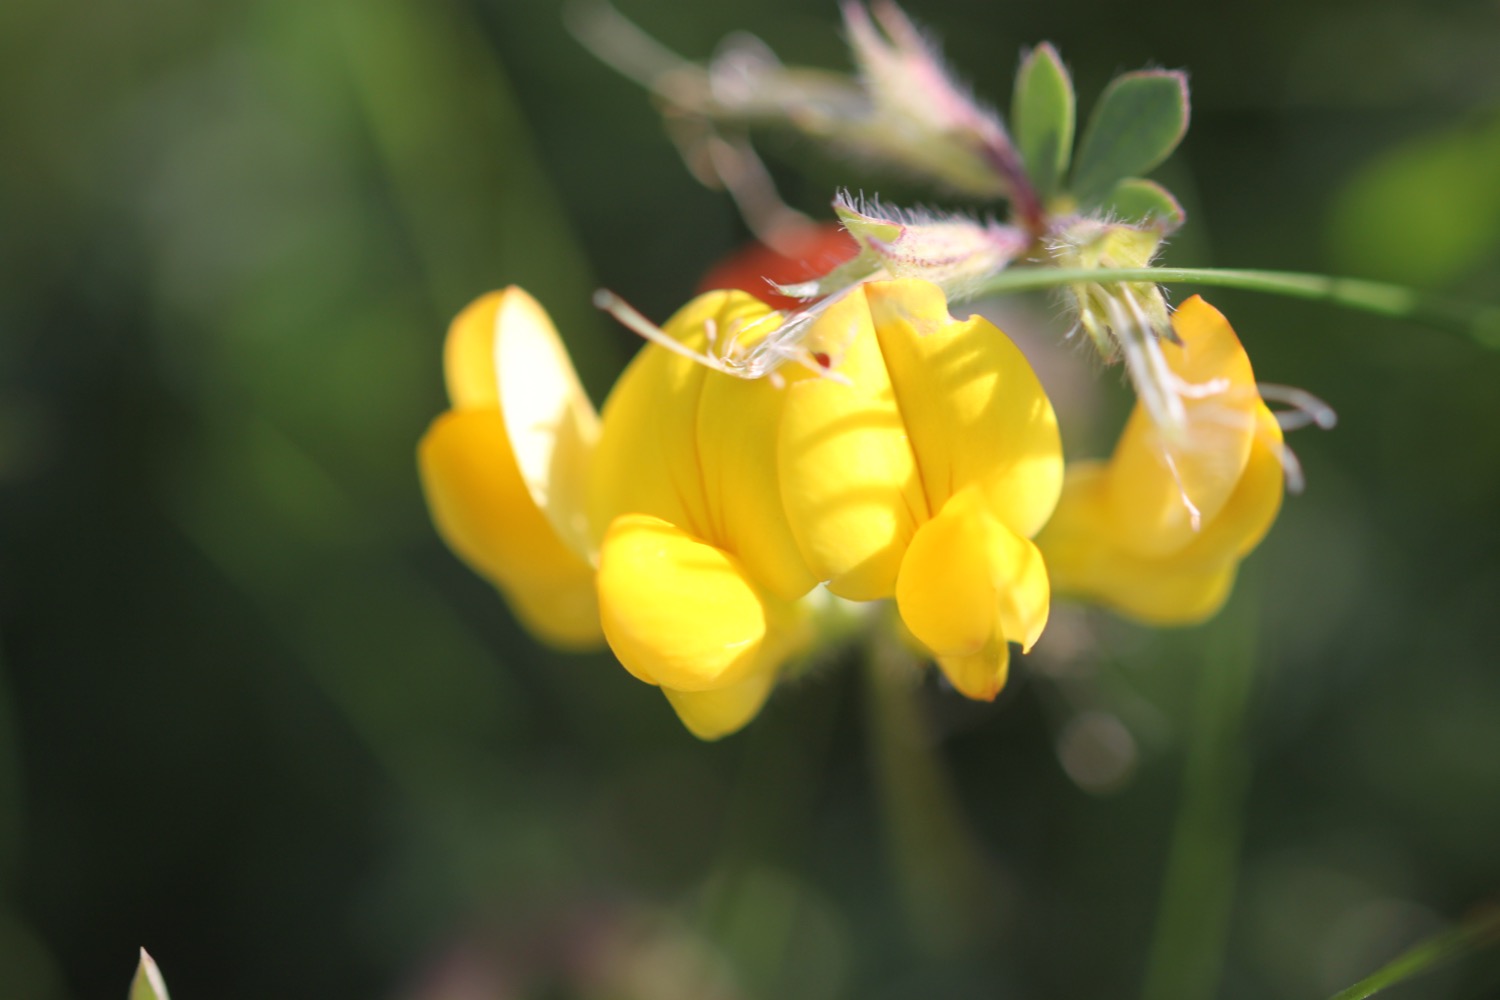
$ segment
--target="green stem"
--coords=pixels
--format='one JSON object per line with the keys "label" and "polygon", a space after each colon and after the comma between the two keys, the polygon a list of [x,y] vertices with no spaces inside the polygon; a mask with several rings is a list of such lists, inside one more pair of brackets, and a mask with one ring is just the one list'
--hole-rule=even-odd
{"label": "green stem", "polygon": [[1243,289],[1318,301],[1389,317],[1415,321],[1465,336],[1490,349],[1500,349],[1500,306],[1484,305],[1437,297],[1407,287],[1381,282],[1304,273],[1262,270],[1201,268],[1076,269],[1034,267],[1003,271],[983,282],[974,297],[1051,288],[1083,283],[1098,284],[1129,282],[1180,283]]}
{"label": "green stem", "polygon": [[1160,905],[1142,993],[1144,1000],[1208,1000],[1218,992],[1238,876],[1243,809],[1250,778],[1250,762],[1242,741],[1255,673],[1256,608],[1244,580],[1241,593],[1207,640],[1189,734],[1182,786],[1161,893]]}
{"label": "green stem", "polygon": [[1489,909],[1458,926],[1437,934],[1406,952],[1370,976],[1337,994],[1330,1000],[1362,1000],[1419,974],[1460,957],[1473,950],[1500,943],[1500,910]]}
{"label": "green stem", "polygon": [[915,940],[927,955],[951,958],[976,952],[997,934],[995,873],[965,815],[954,784],[935,748],[919,698],[919,672],[911,654],[890,639],[872,642],[866,659],[867,711],[873,768],[885,825],[886,843]]}

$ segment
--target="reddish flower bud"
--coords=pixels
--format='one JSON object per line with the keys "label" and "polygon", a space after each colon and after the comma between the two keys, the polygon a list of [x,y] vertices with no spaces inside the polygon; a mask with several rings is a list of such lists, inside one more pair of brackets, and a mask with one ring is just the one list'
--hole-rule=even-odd
{"label": "reddish flower bud", "polygon": [[823,275],[857,255],[860,245],[836,222],[807,228],[805,236],[794,239],[791,254],[783,253],[757,242],[750,243],[716,264],[699,284],[699,292],[720,289],[738,289],[755,296],[776,310],[798,309],[805,302],[778,293],[773,286],[796,284]]}

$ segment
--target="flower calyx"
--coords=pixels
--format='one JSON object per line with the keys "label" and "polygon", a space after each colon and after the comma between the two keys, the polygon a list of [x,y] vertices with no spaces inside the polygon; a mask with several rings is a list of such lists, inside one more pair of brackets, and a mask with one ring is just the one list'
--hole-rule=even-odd
{"label": "flower calyx", "polygon": [[936,284],[949,298],[964,299],[984,279],[1003,270],[1027,249],[1031,239],[1023,230],[990,220],[980,221],[962,214],[900,209],[840,192],[833,202],[833,211],[860,249],[853,258],[821,276],[807,281],[776,286],[776,291],[787,296],[809,300],[841,292],[858,283],[875,280],[918,279]]}

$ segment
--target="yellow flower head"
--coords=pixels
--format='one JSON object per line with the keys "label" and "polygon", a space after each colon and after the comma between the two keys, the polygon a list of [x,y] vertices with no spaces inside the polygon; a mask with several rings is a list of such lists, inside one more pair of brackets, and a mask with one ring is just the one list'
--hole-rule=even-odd
{"label": "yellow flower head", "polygon": [[[791,322],[743,292],[714,292],[697,298],[674,317],[628,367],[596,420],[553,329],[537,305],[516,288],[481,300],[457,319],[448,339],[449,383],[455,409],[435,422],[421,446],[421,466],[433,515],[450,546],[499,587],[539,637],[570,646],[603,636],[627,670],[661,688],[688,728],[705,739],[741,728],[760,709],[787,661],[810,647],[819,584],[841,599],[867,601],[894,597],[909,631],[932,651],[957,688],[971,697],[992,698],[1004,681],[1010,641],[1030,646],[1046,623],[1048,576],[1031,538],[1046,521],[1061,491],[1062,463],[1054,414],[1029,365],[1010,341],[984,320],[953,321],[936,286],[911,280],[865,284]],[[735,365],[696,362],[727,356],[801,360],[737,379]]]}
{"label": "yellow flower head", "polygon": [[803,377],[787,387],[780,439],[780,470],[787,517],[808,565],[836,596],[858,601],[895,597],[903,620],[914,636],[930,649],[956,688],[972,698],[993,698],[1004,682],[1011,640],[1029,648],[1045,625],[1048,606],[1047,572],[1029,539],[1043,526],[1057,501],[1062,479],[1062,459],[1054,411],[1022,353],[997,329],[980,317],[955,322],[935,285],[907,280],[863,285],[828,319],[848,324],[852,332],[838,369],[848,382]]}
{"label": "yellow flower head", "polygon": [[598,435],[598,420],[573,371],[549,318],[531,296],[515,287],[477,299],[452,322],[445,345],[444,369],[451,409],[436,420],[418,446],[419,468],[426,498],[438,531],[452,550],[502,592],[525,625],[545,641],[564,648],[589,648],[601,640],[589,553],[579,542],[579,523],[563,513],[581,486],[577,480]]}
{"label": "yellow flower head", "polygon": [[[604,408],[603,429],[591,477],[589,516],[599,547],[598,595],[605,634],[621,663],[638,678],[661,687],[687,727],[708,739],[739,728],[759,711],[786,659],[812,640],[800,599],[818,583],[800,558],[783,513],[776,466],[777,433],[783,392],[767,379],[734,378],[657,344],[648,344],[622,375]],[[746,292],[712,292],[695,299],[664,326],[663,334],[693,352],[704,353],[716,341],[734,340],[750,350],[779,325],[779,316]]]}
{"label": "yellow flower head", "polygon": [[1071,462],[1059,510],[1038,539],[1058,592],[1102,602],[1128,615],[1153,624],[1188,624],[1214,614],[1226,600],[1240,560],[1259,543],[1278,513],[1284,485],[1282,431],[1258,391],[1248,358],[1227,319],[1196,295],[1181,305],[1171,319],[1179,344],[1163,341],[1160,346],[1176,384],[1197,390],[1182,397],[1184,431],[1179,440],[1167,440],[1142,402],[1137,404],[1109,462]]}

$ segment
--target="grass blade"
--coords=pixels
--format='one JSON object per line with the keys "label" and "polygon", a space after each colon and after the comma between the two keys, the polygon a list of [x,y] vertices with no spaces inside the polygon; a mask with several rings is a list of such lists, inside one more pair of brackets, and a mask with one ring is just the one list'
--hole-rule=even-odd
{"label": "grass blade", "polygon": [[1462,957],[1475,950],[1500,944],[1500,908],[1487,908],[1474,918],[1440,933],[1417,945],[1371,975],[1335,995],[1331,1000],[1363,1000],[1399,983]]}

